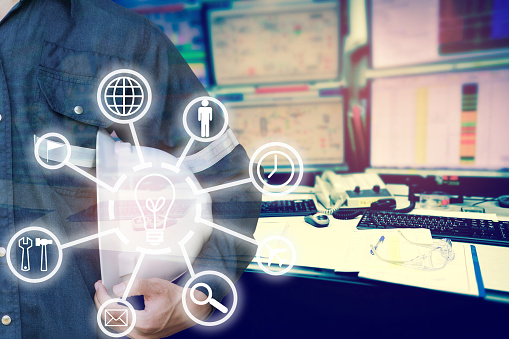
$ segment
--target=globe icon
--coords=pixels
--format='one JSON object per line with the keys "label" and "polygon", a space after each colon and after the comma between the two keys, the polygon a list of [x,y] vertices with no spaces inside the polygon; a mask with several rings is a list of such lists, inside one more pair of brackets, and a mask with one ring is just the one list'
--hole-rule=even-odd
{"label": "globe icon", "polygon": [[123,76],[115,78],[108,84],[104,93],[104,97],[106,105],[113,114],[124,117],[135,114],[143,104],[144,100],[144,92],[142,87],[138,81],[130,77]]}

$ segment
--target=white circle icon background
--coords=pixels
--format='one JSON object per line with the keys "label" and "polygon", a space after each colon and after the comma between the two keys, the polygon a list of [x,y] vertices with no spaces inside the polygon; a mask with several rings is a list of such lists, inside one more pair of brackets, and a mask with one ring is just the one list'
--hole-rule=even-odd
{"label": "white circle icon background", "polygon": [[[238,300],[238,296],[236,288],[232,281],[225,275],[219,272],[213,271],[203,271],[196,274],[188,280],[184,286],[182,296],[182,303],[185,311],[188,316],[195,322],[201,325],[210,327],[219,325],[223,323],[229,319],[233,314],[237,306]],[[190,286],[196,279],[206,275],[212,275],[217,276],[221,278],[227,282],[231,289],[231,293],[233,294],[233,302],[227,314],[222,318],[216,321],[208,322],[201,320],[197,318],[191,313],[187,304],[187,299],[186,297],[189,290],[191,292]]]}
{"label": "white circle icon background", "polygon": [[[61,244],[59,240],[53,233],[48,230],[44,228],[35,226],[31,226],[23,229],[17,232],[11,239],[8,244],[7,249],[6,258],[8,266],[11,271],[15,276],[24,281],[30,283],[40,283],[45,281],[49,279],[55,275],[60,267],[62,263],[62,248]],[[20,274],[14,267],[12,263],[11,256],[11,249],[14,242],[20,235],[31,231],[36,231],[44,233],[50,236],[53,240],[58,250],[58,258],[57,263],[55,267],[50,273],[43,277],[39,278],[28,278]]]}
{"label": "white circle icon background", "polygon": [[[122,124],[128,124],[136,122],[144,116],[149,110],[152,100],[152,92],[148,81],[138,72],[128,69],[120,69],[112,72],[105,76],[99,85],[97,92],[97,99],[98,105],[103,115],[107,117],[111,121]],[[138,88],[138,84],[142,90],[140,106],[134,111],[130,110],[127,114],[120,114],[116,107],[117,105],[107,105],[105,93],[115,81],[126,80],[130,81],[130,84],[135,83],[133,88]],[[117,116],[132,116],[136,113],[138,113],[136,116],[128,119],[121,119]],[[138,114],[139,107],[143,107],[142,111]],[[125,76],[127,74],[132,75],[133,78]],[[144,92],[143,86],[145,87],[146,92]],[[140,81],[144,85],[141,87]],[[122,99],[125,100],[125,95]],[[111,107],[114,106],[115,110]],[[134,102],[134,96],[133,98],[133,104]]]}
{"label": "white circle icon background", "polygon": [[[258,247],[256,255],[256,259],[258,264],[262,270],[266,273],[270,275],[277,276],[282,275],[290,271],[293,267],[296,261],[296,250],[294,246],[288,239],[281,236],[272,236],[263,240]],[[273,243],[281,242],[280,241],[284,242],[291,253],[291,258],[286,268],[282,270],[273,271],[268,268],[268,265],[263,265],[261,258],[261,252],[266,245],[270,245],[271,241]]]}
{"label": "white circle icon background", "polygon": [[[118,298],[115,298],[108,300],[99,307],[97,314],[97,320],[99,328],[108,336],[117,338],[127,336],[134,328],[136,324],[136,313],[134,307],[130,303],[125,300]],[[126,305],[130,312],[132,316],[131,323],[127,330],[119,333],[114,333],[107,330],[102,323],[101,315],[107,306],[113,303],[120,303]]]}
{"label": "white circle icon background", "polygon": [[[226,107],[218,100],[212,97],[204,96],[203,97],[199,97],[191,101],[186,107],[184,111],[183,118],[183,122],[184,128],[189,136],[194,139],[203,142],[211,142],[219,138],[225,133],[228,126],[228,113]],[[209,102],[213,102],[218,105],[221,109],[224,120],[223,126],[219,133],[213,136],[209,137],[200,137],[194,134],[189,127],[187,121],[187,117],[191,108],[196,104],[201,102],[205,100]]]}
{"label": "white circle icon background", "polygon": [[[62,135],[58,133],[47,133],[40,137],[37,141],[34,148],[34,154],[37,161],[42,167],[53,170],[61,168],[66,165],[69,160],[71,156],[71,146],[68,140]],[[58,164],[54,165],[49,164],[44,162],[40,157],[39,153],[39,149],[43,141],[51,137],[60,139],[64,143],[66,150],[66,155],[63,161]],[[50,140],[48,140],[46,147],[49,147]]]}
{"label": "white circle icon background", "polygon": [[[281,142],[273,142],[264,145],[257,149],[253,154],[250,160],[249,169],[249,174],[254,186],[262,193],[271,196],[282,196],[290,193],[297,188],[302,180],[304,172],[304,168],[302,158],[292,146]],[[273,192],[265,190],[256,179],[253,170],[254,164],[257,160],[262,152],[270,148],[282,148],[290,151],[297,160],[299,173],[297,179],[294,184],[287,189],[281,192]],[[263,182],[265,181],[261,179],[260,171],[261,161],[268,156],[272,154],[282,154],[288,159],[290,159],[291,169],[290,177],[283,185],[266,185],[270,187],[283,187],[288,185],[295,175],[296,167],[288,154],[279,150],[277,151],[270,151],[263,155],[258,162],[257,167],[258,178]]]}

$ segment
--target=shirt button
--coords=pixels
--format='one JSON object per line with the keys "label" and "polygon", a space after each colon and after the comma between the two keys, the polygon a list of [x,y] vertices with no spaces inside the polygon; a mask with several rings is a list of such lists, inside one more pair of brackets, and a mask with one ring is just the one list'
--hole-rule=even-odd
{"label": "shirt button", "polygon": [[6,253],[6,249],[4,247],[0,247],[0,257],[4,257]]}
{"label": "shirt button", "polygon": [[0,113],[0,122],[2,119],[2,115]]}
{"label": "shirt button", "polygon": [[74,108],[74,112],[77,114],[82,114],[83,112],[83,108],[80,106],[75,106]]}
{"label": "shirt button", "polygon": [[2,324],[6,326],[10,324],[11,322],[12,321],[10,316],[6,315],[5,314],[2,318]]}

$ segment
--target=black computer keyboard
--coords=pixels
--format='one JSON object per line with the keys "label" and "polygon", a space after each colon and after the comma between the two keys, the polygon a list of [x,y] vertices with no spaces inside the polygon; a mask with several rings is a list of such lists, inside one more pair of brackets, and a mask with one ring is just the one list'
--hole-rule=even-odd
{"label": "black computer keyboard", "polygon": [[312,199],[307,199],[305,200],[289,200],[267,201],[263,201],[262,204],[260,217],[278,217],[301,216],[305,216],[317,213],[317,209],[315,204]]}
{"label": "black computer keyboard", "polygon": [[509,221],[500,221],[447,217],[417,215],[386,211],[382,211],[366,210],[356,228],[363,229],[371,229],[375,228],[379,229],[400,228],[426,228],[430,230],[433,237],[444,238],[449,238],[452,240],[490,245],[509,246]]}

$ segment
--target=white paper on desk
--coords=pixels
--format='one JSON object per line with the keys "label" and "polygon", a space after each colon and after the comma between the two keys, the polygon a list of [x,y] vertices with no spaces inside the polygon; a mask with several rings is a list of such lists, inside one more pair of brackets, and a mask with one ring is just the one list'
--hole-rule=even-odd
{"label": "white paper on desk", "polygon": [[[258,222],[256,230],[254,234],[254,238],[260,243],[269,237],[278,236],[286,237],[286,233],[289,223],[288,225],[289,218],[281,217],[275,218],[260,218]],[[265,246],[261,249],[260,256],[261,262],[267,263],[269,256],[269,249]],[[281,255],[282,258],[290,262],[291,257],[285,257],[289,254],[285,252],[285,255]],[[276,243],[271,243],[271,245],[276,246],[287,247],[282,244],[280,244]],[[253,262],[257,263],[256,255],[253,259]]]}
{"label": "white paper on desk", "polygon": [[[280,217],[278,218],[264,218],[258,224],[257,229],[254,235],[256,240],[262,242],[266,237],[277,235],[283,236],[293,244],[296,250],[296,266],[312,267],[316,267],[328,269],[333,269],[338,258],[343,257],[348,245],[349,238],[355,229],[358,220],[351,220],[343,221],[332,219],[330,225],[324,228],[316,228],[305,222],[303,217],[290,217],[286,218]],[[268,254],[266,250],[262,248],[261,255],[262,261],[266,261]]]}
{"label": "white paper on desk", "polygon": [[[422,270],[385,262],[374,255],[370,255],[370,245],[364,247],[364,260],[358,277],[412,286],[463,294],[478,295],[478,291],[471,252],[468,245],[457,243],[453,243],[453,249],[455,253],[455,258],[451,261],[442,269],[430,271]],[[418,255],[423,253],[426,249],[407,242],[403,240],[398,243],[393,241],[398,235],[393,233],[388,235],[389,230],[385,230],[386,242],[399,245],[394,247],[389,244],[381,244],[377,252],[383,257],[392,259],[399,256],[400,260],[408,260],[414,258]],[[374,246],[379,238],[379,234],[368,235],[369,240]],[[408,239],[408,233],[404,234]],[[431,241],[431,235],[429,232],[429,238]]]}
{"label": "white paper on desk", "polygon": [[254,236],[255,239],[260,242],[267,238],[271,236],[284,236],[284,234],[288,225],[288,218],[284,218],[278,217],[280,218],[260,218],[258,222]]}
{"label": "white paper on desk", "polygon": [[338,220],[331,218],[329,227],[317,228],[305,222],[303,218],[295,218],[289,225],[285,235],[295,246],[297,253],[297,259],[295,265],[309,267],[316,267],[328,269],[334,269],[337,259],[343,256],[348,244],[348,239],[355,228],[358,220]]}

